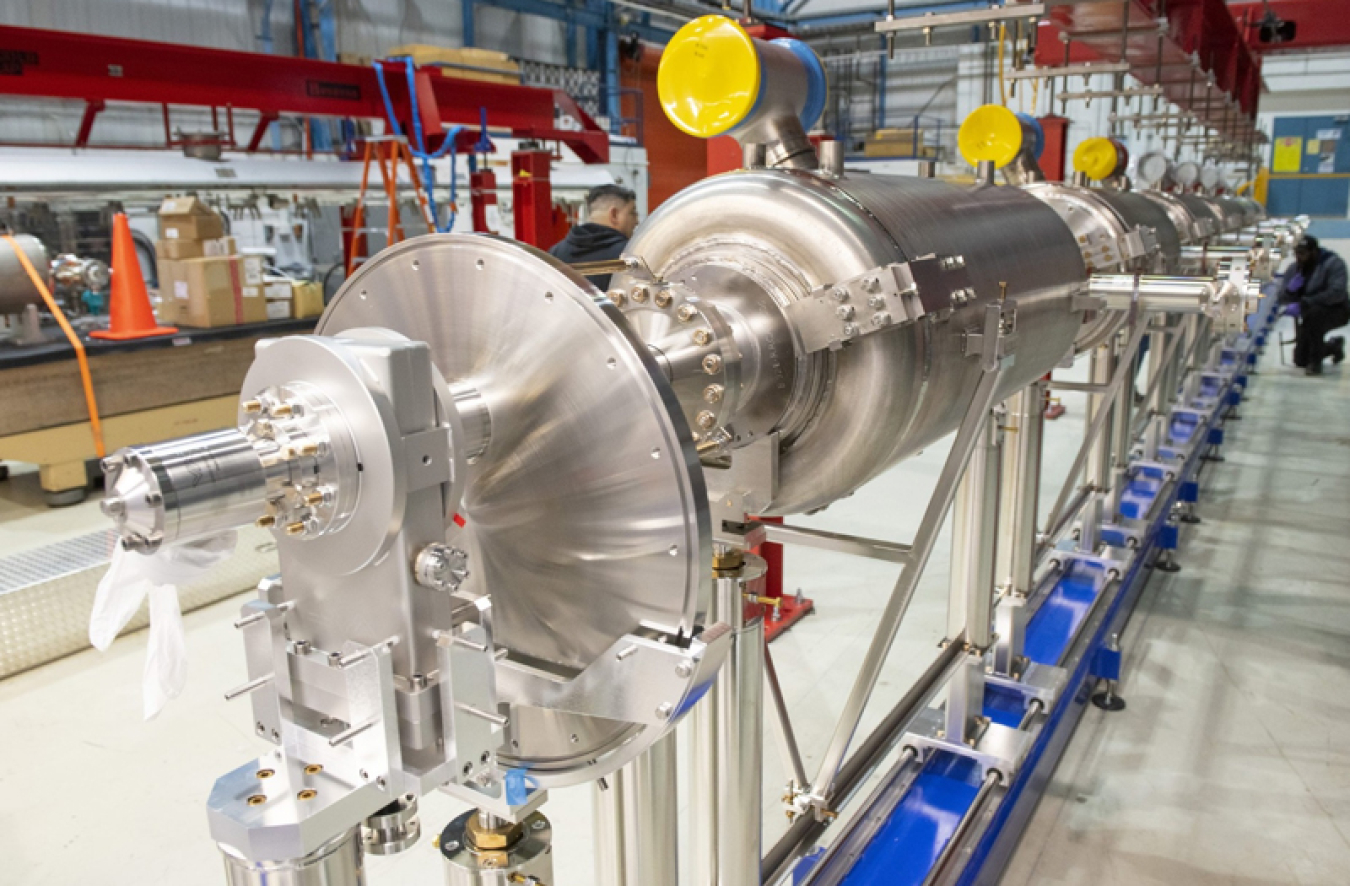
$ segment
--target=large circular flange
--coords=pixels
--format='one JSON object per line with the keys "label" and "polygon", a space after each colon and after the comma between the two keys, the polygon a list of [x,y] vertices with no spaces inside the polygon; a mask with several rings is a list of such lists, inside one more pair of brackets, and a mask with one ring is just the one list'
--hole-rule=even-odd
{"label": "large circular flange", "polygon": [[[460,511],[467,523],[452,542],[471,551],[469,588],[492,595],[495,642],[515,656],[565,671],[585,668],[625,634],[647,630],[690,636],[700,603],[708,598],[711,535],[706,494],[690,430],[671,389],[645,347],[633,337],[617,308],[567,266],[543,252],[507,239],[479,235],[430,235],[403,242],[366,263],[338,292],[316,331],[332,336],[352,327],[385,327],[427,343],[446,382],[474,388],[490,413],[491,439],[469,469]],[[583,769],[632,739],[633,725],[533,709],[513,711],[503,756],[541,776]]]}

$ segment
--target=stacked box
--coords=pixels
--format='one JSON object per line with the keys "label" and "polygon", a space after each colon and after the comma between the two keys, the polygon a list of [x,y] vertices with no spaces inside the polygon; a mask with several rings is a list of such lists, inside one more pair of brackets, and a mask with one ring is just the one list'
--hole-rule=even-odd
{"label": "stacked box", "polygon": [[196,196],[166,198],[159,210],[160,239],[156,248],[160,285],[159,314],[162,322],[187,327],[207,328],[267,321],[266,299],[263,294],[263,259],[258,256],[239,257],[235,238],[224,235],[224,219]]}
{"label": "stacked box", "polygon": [[159,261],[159,272],[161,299],[160,312],[162,321],[180,326],[206,328],[264,322],[268,319],[266,303],[261,286],[246,284],[245,258],[234,255]]}
{"label": "stacked box", "polygon": [[267,311],[269,319],[302,319],[316,317],[323,313],[324,308],[322,284],[311,281],[295,281],[284,278],[268,278],[264,287],[267,303]]}

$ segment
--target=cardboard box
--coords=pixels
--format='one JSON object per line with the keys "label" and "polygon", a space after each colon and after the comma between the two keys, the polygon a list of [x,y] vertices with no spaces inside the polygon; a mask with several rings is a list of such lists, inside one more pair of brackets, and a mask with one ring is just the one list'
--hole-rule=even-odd
{"label": "cardboard box", "polygon": [[292,316],[297,319],[301,319],[321,316],[325,308],[323,287],[320,282],[296,282],[293,287],[293,307]]}
{"label": "cardboard box", "polygon": [[267,306],[261,286],[244,285],[242,260],[236,256],[160,261],[159,266],[161,297],[161,318],[164,322],[190,327],[206,328],[263,322],[268,319]]}
{"label": "cardboard box", "polygon": [[246,254],[242,256],[243,284],[248,286],[261,287],[265,286],[265,269],[267,256],[260,254]]}
{"label": "cardboard box", "polygon": [[236,255],[237,251],[235,237],[223,237],[214,239],[203,240],[177,239],[157,241],[156,248],[157,259],[179,260],[203,257],[219,257]]}
{"label": "cardboard box", "polygon": [[164,200],[159,211],[160,240],[208,240],[225,236],[224,223],[221,216],[195,196],[168,198]]}
{"label": "cardboard box", "polygon": [[269,319],[281,319],[285,318],[302,319],[320,316],[324,312],[323,289],[321,283],[269,278],[263,287],[268,303]]}
{"label": "cardboard box", "polygon": [[265,280],[264,289],[265,295],[268,299],[281,300],[290,300],[292,296],[293,282],[288,278],[283,278],[267,277]]}

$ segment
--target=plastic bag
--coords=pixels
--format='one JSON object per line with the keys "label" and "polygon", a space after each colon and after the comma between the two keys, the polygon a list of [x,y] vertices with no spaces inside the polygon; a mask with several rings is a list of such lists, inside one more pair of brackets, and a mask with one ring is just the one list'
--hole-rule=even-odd
{"label": "plastic bag", "polygon": [[168,701],[181,693],[186,681],[186,651],[183,624],[178,599],[178,587],[199,577],[232,554],[237,542],[237,533],[231,531],[163,548],[150,556],[127,551],[120,544],[116,546],[109,569],[99,584],[90,620],[89,637],[93,647],[105,651],[149,596],[150,634],[143,679],[144,717],[148,720],[156,716]]}

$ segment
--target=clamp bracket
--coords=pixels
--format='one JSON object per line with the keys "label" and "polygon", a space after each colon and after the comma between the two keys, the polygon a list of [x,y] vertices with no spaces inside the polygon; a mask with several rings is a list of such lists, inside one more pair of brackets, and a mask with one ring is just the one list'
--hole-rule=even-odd
{"label": "clamp bracket", "polygon": [[806,297],[791,304],[786,311],[801,333],[804,348],[808,353],[826,349],[835,350],[866,335],[912,324],[925,317],[941,318],[976,299],[963,256],[934,256],[877,267],[849,279],[816,288]]}

